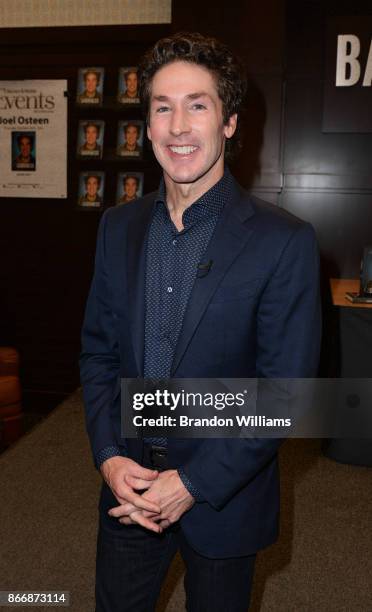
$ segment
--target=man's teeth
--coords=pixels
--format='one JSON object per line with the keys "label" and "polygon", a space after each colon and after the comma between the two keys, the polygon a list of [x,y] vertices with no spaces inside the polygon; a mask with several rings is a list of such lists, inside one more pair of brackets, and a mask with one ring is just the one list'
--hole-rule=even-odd
{"label": "man's teeth", "polygon": [[195,146],[170,146],[171,151],[175,153],[184,155],[189,154],[195,151],[198,148]]}

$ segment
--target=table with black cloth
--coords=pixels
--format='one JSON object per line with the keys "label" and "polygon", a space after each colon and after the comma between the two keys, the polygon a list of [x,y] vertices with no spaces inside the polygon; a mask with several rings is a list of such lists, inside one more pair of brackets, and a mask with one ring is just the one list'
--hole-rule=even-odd
{"label": "table with black cloth", "polygon": [[[337,308],[340,361],[340,378],[372,378],[372,304],[356,304],[349,301],[345,296],[345,292],[359,292],[359,280],[353,279],[330,279],[333,307]],[[372,438],[343,438],[328,440],[323,447],[326,456],[339,462],[357,465],[372,466]]]}

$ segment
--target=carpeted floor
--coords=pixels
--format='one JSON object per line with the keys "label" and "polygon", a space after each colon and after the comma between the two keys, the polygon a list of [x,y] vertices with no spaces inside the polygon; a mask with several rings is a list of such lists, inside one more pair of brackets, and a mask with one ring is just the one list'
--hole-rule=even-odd
{"label": "carpeted floor", "polygon": [[[0,456],[0,590],[67,590],[71,592],[71,612],[94,612],[94,564],[98,492],[100,479],[93,466],[84,429],[81,393],[77,392],[14,446]],[[320,452],[320,441],[290,440],[285,443],[281,451],[282,503],[281,538],[274,546],[260,553],[257,563],[251,612],[372,612],[372,469],[338,464],[323,457]],[[182,562],[176,557],[169,573],[158,608],[159,612],[183,612]],[[45,610],[45,607],[33,607],[32,610]]]}

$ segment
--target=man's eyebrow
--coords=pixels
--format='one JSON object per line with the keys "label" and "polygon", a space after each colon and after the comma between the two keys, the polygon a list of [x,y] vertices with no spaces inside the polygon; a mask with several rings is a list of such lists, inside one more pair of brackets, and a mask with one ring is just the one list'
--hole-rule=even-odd
{"label": "man's eyebrow", "polygon": [[169,98],[167,96],[163,95],[156,95],[158,96],[153,96],[153,100],[164,102],[169,100]]}
{"label": "man's eyebrow", "polygon": [[[185,97],[190,100],[194,100],[203,97],[210,97],[208,96],[210,95],[205,92],[194,92],[196,93],[191,93],[186,95]],[[169,96],[163,95],[153,95],[153,100],[161,102],[166,102],[170,100]]]}
{"label": "man's eyebrow", "polygon": [[211,97],[205,92],[194,92],[196,93],[188,94],[186,97],[191,100],[194,100],[203,97]]}

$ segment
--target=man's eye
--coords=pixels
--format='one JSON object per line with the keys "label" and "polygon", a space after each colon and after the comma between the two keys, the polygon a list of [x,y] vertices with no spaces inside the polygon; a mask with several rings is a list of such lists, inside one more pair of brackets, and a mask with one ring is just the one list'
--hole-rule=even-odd
{"label": "man's eye", "polygon": [[206,106],[200,103],[196,103],[192,105],[192,109],[195,110],[202,110],[206,109]]}
{"label": "man's eye", "polygon": [[156,109],[157,114],[158,113],[163,113],[167,111],[168,109],[169,111],[169,107],[163,106]]}

